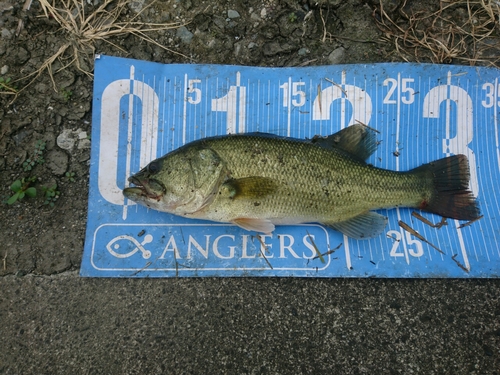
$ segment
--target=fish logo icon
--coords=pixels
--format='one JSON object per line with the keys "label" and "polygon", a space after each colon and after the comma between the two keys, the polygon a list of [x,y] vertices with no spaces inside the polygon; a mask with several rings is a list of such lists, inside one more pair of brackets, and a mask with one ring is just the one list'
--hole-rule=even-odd
{"label": "fish logo icon", "polygon": [[[151,251],[148,250],[143,246],[153,241],[153,236],[149,234],[144,237],[143,242],[140,242],[132,236],[126,235],[120,235],[114,238],[106,244],[106,249],[115,257],[122,259],[130,257],[136,253],[141,251],[143,259],[149,259],[151,256]],[[117,252],[120,250],[127,250],[134,246],[131,250],[125,253]]]}

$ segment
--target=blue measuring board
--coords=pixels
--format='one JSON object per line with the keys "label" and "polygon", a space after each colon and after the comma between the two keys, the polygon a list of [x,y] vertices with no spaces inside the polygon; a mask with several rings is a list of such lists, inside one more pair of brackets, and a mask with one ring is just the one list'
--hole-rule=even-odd
{"label": "blue measuring board", "polygon": [[[478,278],[499,277],[500,273],[500,81],[500,71],[492,68],[417,64],[336,65],[311,67],[271,68],[213,65],[168,65],[100,55],[96,57],[95,72],[88,220],[81,275],[92,277],[166,277],[247,276],[350,277],[423,277]],[[191,141],[209,136],[258,131],[299,138],[311,138],[315,135],[329,135],[358,122],[377,130],[380,145],[368,162],[378,167],[403,171],[452,154],[467,154],[471,170],[470,188],[478,199],[483,217],[471,224],[449,219],[439,229],[428,224],[441,222],[441,217],[411,209],[379,210],[389,218],[385,232],[373,239],[357,241],[317,224],[278,226],[272,235],[260,235],[232,225],[187,219],[148,209],[124,198],[121,190],[128,185],[127,178],[155,159]]]}

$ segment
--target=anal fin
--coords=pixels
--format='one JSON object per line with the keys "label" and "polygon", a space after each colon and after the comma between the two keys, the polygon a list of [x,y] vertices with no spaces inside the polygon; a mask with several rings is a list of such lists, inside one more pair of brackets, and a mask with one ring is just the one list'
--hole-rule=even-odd
{"label": "anal fin", "polygon": [[268,234],[274,231],[275,225],[270,221],[266,219],[242,218],[238,218],[231,221],[231,222],[236,225],[246,230],[260,232]]}
{"label": "anal fin", "polygon": [[387,217],[374,212],[367,212],[345,221],[333,223],[321,223],[324,225],[332,228],[354,239],[369,239],[377,236],[381,234],[387,224]]}

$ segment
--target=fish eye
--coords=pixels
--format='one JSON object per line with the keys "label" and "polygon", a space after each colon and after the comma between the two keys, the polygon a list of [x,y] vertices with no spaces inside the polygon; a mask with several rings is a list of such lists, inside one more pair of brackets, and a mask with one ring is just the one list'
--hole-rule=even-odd
{"label": "fish eye", "polygon": [[148,171],[151,173],[157,173],[160,169],[160,165],[158,161],[152,161],[148,166]]}

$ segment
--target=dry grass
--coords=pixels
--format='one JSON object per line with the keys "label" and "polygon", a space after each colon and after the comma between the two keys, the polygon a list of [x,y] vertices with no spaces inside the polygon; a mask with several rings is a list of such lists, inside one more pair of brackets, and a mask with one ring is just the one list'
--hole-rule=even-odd
{"label": "dry grass", "polygon": [[92,76],[95,45],[96,41],[104,41],[126,53],[123,49],[108,39],[112,37],[124,37],[132,34],[147,42],[158,46],[169,52],[185,56],[160,44],[150,37],[148,33],[181,27],[180,23],[157,24],[140,22],[138,18],[147,8],[154,4],[154,1],[144,8],[134,17],[127,21],[119,21],[120,16],[127,6],[127,0],[103,0],[102,4],[87,14],[86,10],[87,6],[85,0],[39,0],[44,13],[44,17],[53,18],[60,26],[61,43],[56,53],[44,61],[36,71],[22,78],[22,80],[32,78],[29,82],[21,91],[35,81],[44,71],[48,72],[54,88],[57,92],[53,68],[54,62],[59,61],[62,66],[56,71],[60,71],[72,65],[85,74]]}
{"label": "dry grass", "polygon": [[477,64],[498,66],[500,59],[500,38],[499,33],[500,3],[495,0],[441,0],[437,11],[416,11],[409,14],[405,13],[406,1],[399,7],[399,11],[391,17],[384,9],[382,0],[379,7],[375,12],[375,18],[379,27],[384,33],[384,38],[393,42],[398,56],[407,61],[425,62],[430,60],[435,63],[463,63],[471,65]]}

